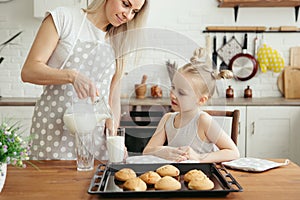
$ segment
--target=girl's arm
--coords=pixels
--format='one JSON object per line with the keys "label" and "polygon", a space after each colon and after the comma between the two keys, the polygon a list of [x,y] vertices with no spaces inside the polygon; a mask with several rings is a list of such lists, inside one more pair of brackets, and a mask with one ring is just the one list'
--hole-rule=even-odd
{"label": "girl's arm", "polygon": [[179,161],[186,160],[186,159],[183,155],[184,153],[185,152],[177,148],[167,146],[163,146],[166,140],[167,140],[165,130],[165,124],[166,122],[169,118],[171,113],[166,113],[160,121],[157,128],[155,132],[144,149],[143,152],[144,155],[153,155],[169,160],[175,161]]}
{"label": "girl's arm", "polygon": [[230,137],[229,136],[219,125],[211,116],[205,113],[206,114],[201,114],[199,118],[199,124],[198,122],[199,127],[198,129],[202,127],[204,131],[206,138],[211,142],[215,144],[219,149],[218,151],[199,155],[199,160],[202,162],[220,162],[233,160],[239,158],[239,151],[237,147]]}

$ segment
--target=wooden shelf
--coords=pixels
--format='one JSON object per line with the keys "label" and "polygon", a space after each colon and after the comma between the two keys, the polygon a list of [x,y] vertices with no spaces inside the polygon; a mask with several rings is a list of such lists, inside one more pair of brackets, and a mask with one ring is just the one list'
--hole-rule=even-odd
{"label": "wooden shelf", "polygon": [[300,1],[298,0],[219,0],[219,7],[237,7],[235,6],[244,7],[293,7],[300,6]]}
{"label": "wooden shelf", "polygon": [[294,7],[295,13],[295,20],[297,23],[298,17],[300,2],[300,0],[218,0],[219,2],[219,7],[222,8],[234,8],[234,11],[235,21],[237,21],[238,12],[240,7]]}

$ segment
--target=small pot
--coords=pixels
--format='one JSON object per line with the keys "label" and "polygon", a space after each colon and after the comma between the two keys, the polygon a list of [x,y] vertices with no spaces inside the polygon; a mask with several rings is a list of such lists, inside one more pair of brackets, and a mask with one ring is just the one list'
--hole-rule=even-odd
{"label": "small pot", "polygon": [[233,98],[234,96],[234,91],[231,87],[230,85],[227,90],[226,88],[226,98]]}

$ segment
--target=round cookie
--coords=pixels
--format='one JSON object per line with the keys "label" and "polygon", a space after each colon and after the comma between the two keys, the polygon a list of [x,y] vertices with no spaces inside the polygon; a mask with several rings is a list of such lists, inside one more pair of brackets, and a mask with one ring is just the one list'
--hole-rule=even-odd
{"label": "round cookie", "polygon": [[129,168],[124,168],[118,171],[114,174],[116,180],[121,181],[125,181],[129,179],[134,178],[136,177],[136,173],[134,172],[135,171]]}
{"label": "round cookie", "polygon": [[184,178],[183,176],[185,182],[189,182],[190,181],[194,178],[205,179],[203,178],[208,177],[200,170],[195,169],[188,171],[184,176]]}
{"label": "round cookie", "polygon": [[137,191],[145,191],[147,190],[147,186],[145,182],[138,177],[136,177],[134,178],[129,179],[123,184],[123,188],[124,190]]}
{"label": "round cookie", "polygon": [[157,173],[153,171],[149,171],[147,172],[146,172],[141,175],[140,176],[140,177],[146,184],[151,185],[155,184],[157,181],[161,179],[160,175]]}
{"label": "round cookie", "polygon": [[163,177],[158,181],[157,182],[154,186],[156,190],[177,190],[181,189],[181,183],[172,177],[170,176],[165,176]]}
{"label": "round cookie", "polygon": [[156,169],[156,172],[162,177],[166,176],[170,176],[174,177],[179,175],[180,173],[179,169],[172,165],[164,165]]}
{"label": "round cookie", "polygon": [[202,179],[196,178],[192,179],[188,184],[188,188],[192,190],[210,190],[214,188],[214,184],[210,179],[206,177],[207,178]]}

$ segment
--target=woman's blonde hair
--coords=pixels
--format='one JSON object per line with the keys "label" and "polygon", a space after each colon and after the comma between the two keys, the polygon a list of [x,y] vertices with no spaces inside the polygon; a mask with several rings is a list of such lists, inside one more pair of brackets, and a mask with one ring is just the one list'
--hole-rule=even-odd
{"label": "woman's blonde hair", "polygon": [[[137,43],[139,35],[138,36],[139,31],[133,31],[140,28],[144,25],[148,15],[149,9],[149,0],[145,0],[144,4],[140,10],[135,16],[132,20],[117,27],[110,25],[106,27],[107,32],[106,36],[109,40],[115,52],[117,61],[117,69],[120,73],[122,73],[126,57],[128,53],[134,51],[138,44]],[[102,6],[104,6],[107,0],[93,0],[89,5],[85,12],[90,13],[94,13]]]}
{"label": "woman's blonde hair", "polygon": [[193,85],[195,92],[201,96],[202,95],[206,95],[209,97],[213,96],[216,86],[216,80],[223,79],[229,79],[233,78],[233,75],[231,71],[227,70],[222,70],[219,72],[215,70],[213,70],[212,65],[210,58],[206,55],[206,51],[202,48],[199,48],[194,51],[193,55],[190,59],[190,62],[185,65],[178,70],[179,72],[184,73],[188,73],[192,75],[193,75],[192,80]]}

